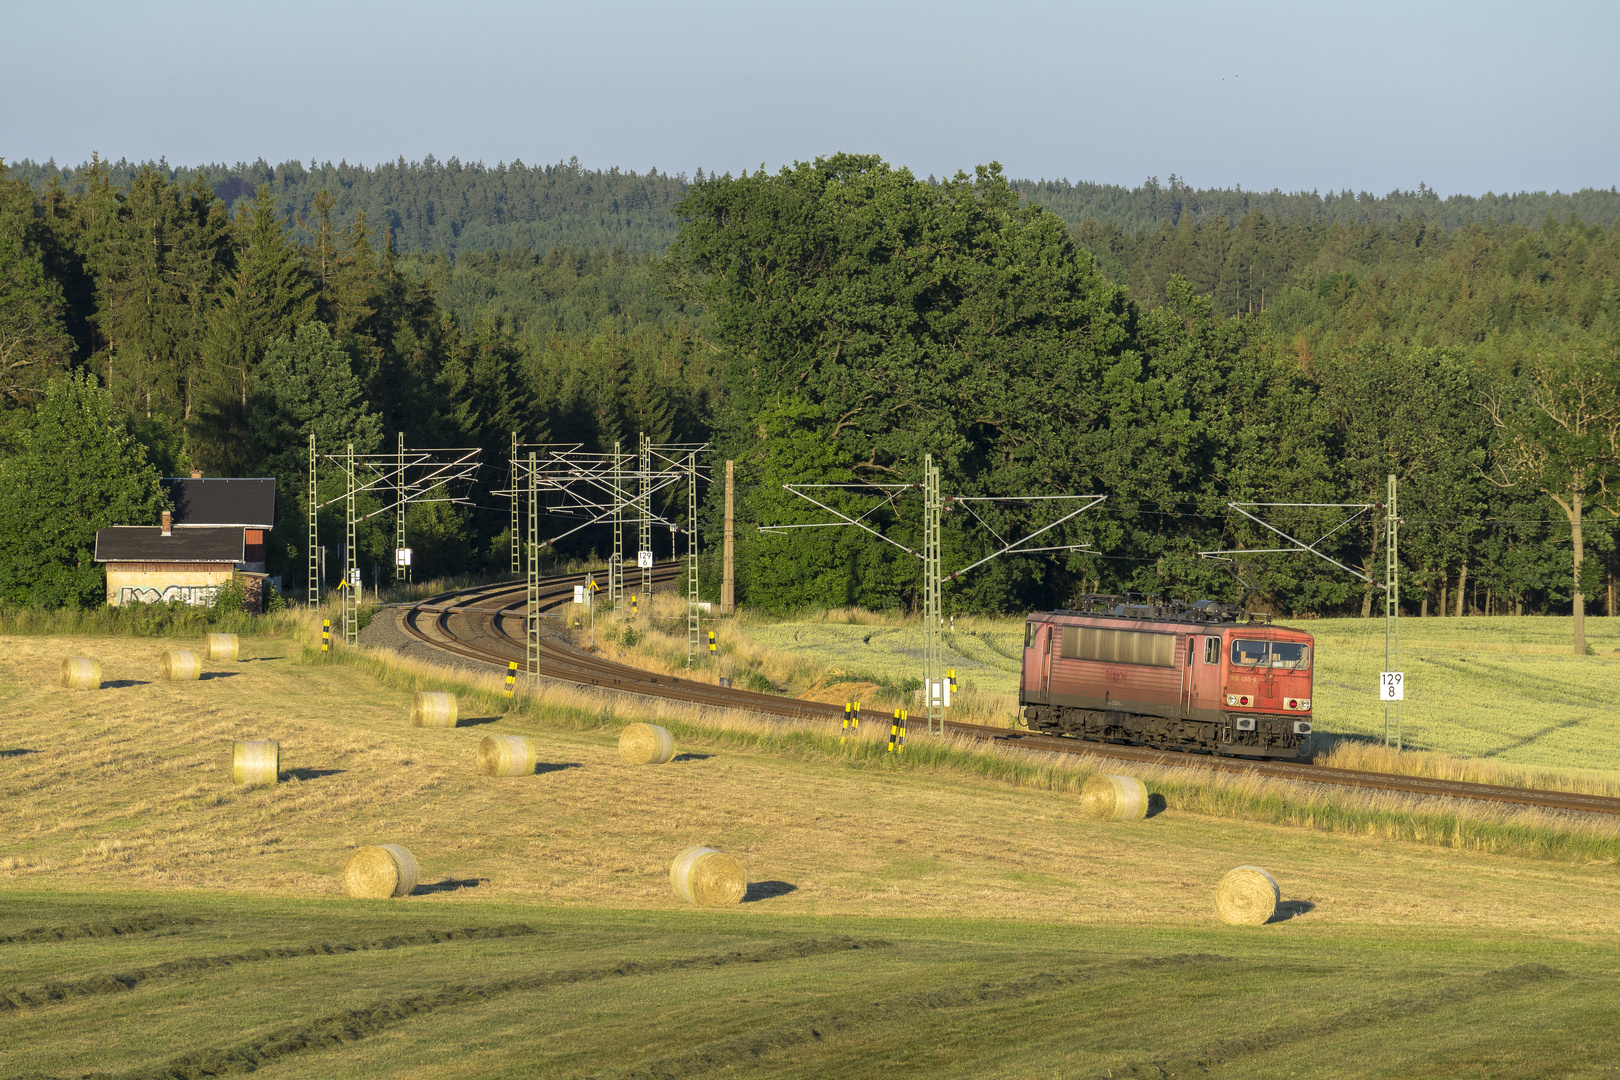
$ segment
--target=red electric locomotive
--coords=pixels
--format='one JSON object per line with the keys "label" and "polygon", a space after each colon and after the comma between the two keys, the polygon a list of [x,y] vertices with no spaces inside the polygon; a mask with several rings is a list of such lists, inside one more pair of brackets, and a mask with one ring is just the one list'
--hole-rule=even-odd
{"label": "red electric locomotive", "polygon": [[1087,609],[1031,613],[1027,620],[1019,701],[1030,730],[1100,741],[1121,741],[1168,750],[1203,751],[1225,755],[1303,760],[1310,757],[1313,636],[1263,620],[1206,600],[1195,604],[1136,602],[1118,597],[1086,597]]}

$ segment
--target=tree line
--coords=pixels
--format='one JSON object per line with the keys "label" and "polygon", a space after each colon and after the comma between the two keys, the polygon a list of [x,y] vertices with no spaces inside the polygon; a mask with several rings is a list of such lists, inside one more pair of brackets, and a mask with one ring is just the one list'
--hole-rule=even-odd
{"label": "tree line", "polygon": [[[158,172],[181,187],[201,177],[229,211],[267,186],[297,243],[309,243],[317,196],[332,200],[326,212],[341,231],[363,212],[372,229],[391,233],[399,253],[450,255],[523,249],[541,256],[558,246],[586,250],[622,248],[631,255],[662,255],[675,240],[680,225],[672,211],[691,185],[716,176],[699,167],[695,173],[583,168],[577,159],[548,165],[439,161],[430,154],[419,161],[396,160],[370,166],[299,161],[173,166],[164,162],[94,161],[73,167],[25,160],[11,164],[2,174],[41,192],[55,184],[75,194],[103,178],[126,191],[143,172]],[[1296,226],[1371,226],[1386,230],[1415,222],[1451,232],[1475,224],[1539,226],[1549,215],[1562,222],[1573,215],[1590,224],[1609,226],[1620,216],[1620,190],[1585,189],[1571,193],[1542,191],[1441,197],[1427,186],[1385,193],[1246,191],[1241,188],[1195,188],[1173,174],[1165,184],[1154,176],[1135,186],[1056,180],[1008,179],[1022,203],[1037,203],[1075,229],[1090,221],[1130,236],[1193,224],[1225,228],[1251,215]]]}
{"label": "tree line", "polygon": [[[1042,535],[1055,552],[996,560],[949,582],[946,602],[967,611],[1067,604],[1082,593],[1136,591],[1231,600],[1286,614],[1368,613],[1378,607],[1386,475],[1399,478],[1405,596],[1410,614],[1573,610],[1577,591],[1612,605],[1620,231],[1565,216],[1530,225],[1283,221],[1253,211],[1235,220],[1181,220],[1138,231],[1068,220],[1032,201],[994,165],[939,182],[861,155],[837,155],[776,172],[683,179],[669,251],[655,256],[623,246],[407,253],[360,208],[345,224],[326,188],[291,217],[268,181],[227,207],[213,178],[146,168],[124,184],[111,167],[0,187],[0,398],[6,405],[1,471],[14,508],[52,466],[40,447],[61,445],[64,415],[116,420],[101,457],[164,472],[278,476],[284,509],[271,549],[272,571],[301,573],[308,431],[325,447],[480,446],[491,464],[468,505],[412,509],[426,571],[505,566],[504,462],[511,433],[603,450],[645,432],[656,441],[707,442],[739,464],[739,596],[753,604],[913,605],[918,595],[918,491],[924,454],[941,463],[947,495],[946,569],[959,569],[1056,520],[1051,494],[1106,494],[1104,505]],[[0,596],[12,602],[93,602],[93,581],[38,572],[83,554],[25,539],[39,522],[0,508],[8,544]],[[902,545],[887,545],[855,529],[760,532],[756,526],[816,524],[823,513],[780,487],[801,480],[849,484],[824,498]],[[1284,545],[1229,503],[1353,504],[1250,508],[1348,570],[1308,555],[1204,555]],[[379,519],[361,533],[362,563],[387,564],[392,538]],[[710,551],[719,546],[719,484],[710,483],[699,524]],[[605,534],[586,530],[566,554],[607,550]]]}

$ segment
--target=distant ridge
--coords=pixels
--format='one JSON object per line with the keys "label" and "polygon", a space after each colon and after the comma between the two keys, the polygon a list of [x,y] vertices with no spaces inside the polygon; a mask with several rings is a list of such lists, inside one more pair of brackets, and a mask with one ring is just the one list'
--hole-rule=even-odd
{"label": "distant ridge", "polygon": [[[576,159],[551,165],[461,163],[455,156],[441,163],[430,155],[420,161],[399,160],[374,166],[291,161],[273,166],[261,159],[251,164],[174,167],[163,161],[107,164],[112,183],[124,187],[142,167],[157,168],[181,183],[202,172],[228,206],[268,183],[288,221],[307,219],[314,196],[324,188],[335,196],[334,219],[343,228],[362,210],[380,239],[386,229],[400,252],[470,252],[521,248],[542,253],[556,247],[621,248],[635,255],[662,253],[676,236],[677,223],[671,211],[698,174],[584,169]],[[1196,189],[1173,174],[1165,185],[1154,176],[1138,187],[1048,180],[1012,180],[1024,199],[1037,202],[1075,227],[1088,218],[1131,233],[1151,230],[1162,224],[1233,222],[1254,211],[1280,222],[1310,222],[1388,226],[1419,219],[1451,230],[1479,221],[1538,226],[1550,215],[1562,221],[1573,214],[1588,224],[1611,226],[1620,216],[1620,191],[1586,188],[1572,194],[1540,192],[1441,197],[1421,183],[1415,191],[1333,193]],[[24,160],[8,166],[7,174],[38,189],[54,178],[73,188],[89,165],[66,168]]]}

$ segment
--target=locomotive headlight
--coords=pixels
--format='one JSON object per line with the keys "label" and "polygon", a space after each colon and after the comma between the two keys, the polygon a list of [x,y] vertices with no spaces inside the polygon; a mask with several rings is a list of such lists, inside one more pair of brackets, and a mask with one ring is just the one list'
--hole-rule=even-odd
{"label": "locomotive headlight", "polygon": [[1288,698],[1284,698],[1284,708],[1287,710],[1293,710],[1304,711],[1310,708],[1310,699]]}
{"label": "locomotive headlight", "polygon": [[1226,695],[1226,702],[1228,706],[1247,706],[1251,704],[1251,698],[1246,695],[1232,695]]}

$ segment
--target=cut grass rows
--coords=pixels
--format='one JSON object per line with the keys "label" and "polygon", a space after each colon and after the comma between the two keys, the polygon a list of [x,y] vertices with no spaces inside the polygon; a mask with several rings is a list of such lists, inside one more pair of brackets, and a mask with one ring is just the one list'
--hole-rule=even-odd
{"label": "cut grass rows", "polygon": [[[244,1074],[271,1066],[287,1078],[396,1076],[401,1068],[441,1078],[787,1076],[986,1078],[1221,1075],[1597,1077],[1619,1062],[1614,955],[1585,941],[1411,926],[1395,937],[1382,929],[1319,925],[1300,934],[1250,928],[1081,930],[1031,923],[899,918],[838,935],[826,919],[795,917],[741,920],[725,912],[590,912],[485,904],[492,922],[522,914],[537,933],[503,938],[473,937],[370,954],[281,956],[255,966],[198,969],[118,994],[57,1001],[22,1015],[0,1014],[0,1075],[7,1080],[63,1080],[88,1074],[125,1080]],[[431,907],[171,895],[199,934],[261,934],[274,938],[320,928],[355,934],[420,934]],[[50,909],[144,903],[141,896],[59,896],[14,894],[0,925]],[[184,952],[197,944],[188,936],[150,941],[114,939],[111,950]],[[41,947],[81,954],[110,948],[106,940],[77,939]],[[84,921],[117,921],[111,911]]]}

